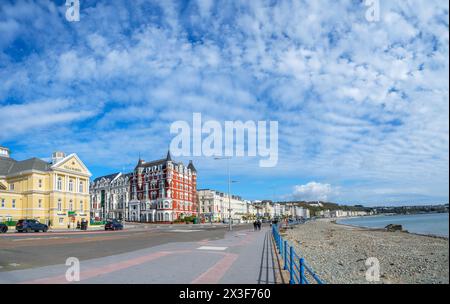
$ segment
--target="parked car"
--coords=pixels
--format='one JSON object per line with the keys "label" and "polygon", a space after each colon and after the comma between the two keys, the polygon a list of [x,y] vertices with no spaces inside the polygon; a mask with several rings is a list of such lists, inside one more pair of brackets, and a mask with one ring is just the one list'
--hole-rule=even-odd
{"label": "parked car", "polygon": [[43,232],[47,232],[48,228],[48,226],[39,222],[39,221],[31,219],[27,219],[23,220],[19,220],[16,225],[16,231],[19,232],[33,232],[31,231],[37,232],[41,231]]}
{"label": "parked car", "polygon": [[108,220],[105,224],[105,230],[123,230],[123,224],[117,220],[113,219],[114,220]]}
{"label": "parked car", "polygon": [[0,233],[6,233],[8,230],[8,226],[5,224],[1,224],[0,222]]}

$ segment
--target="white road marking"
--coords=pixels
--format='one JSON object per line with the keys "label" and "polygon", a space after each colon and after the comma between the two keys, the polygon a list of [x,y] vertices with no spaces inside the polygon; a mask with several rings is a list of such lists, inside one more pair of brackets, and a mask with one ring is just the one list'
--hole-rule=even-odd
{"label": "white road marking", "polygon": [[168,231],[175,232],[197,232],[202,230],[170,230]]}
{"label": "white road marking", "polygon": [[223,251],[227,249],[227,247],[220,247],[206,246],[202,246],[196,249],[201,250],[210,250],[219,251]]}
{"label": "white road marking", "polygon": [[13,267],[16,267],[21,265],[17,263],[16,263],[10,263],[9,265]]}
{"label": "white road marking", "polygon": [[67,239],[67,237],[53,237],[41,238],[35,237],[37,238],[28,238],[18,239],[14,239],[12,240],[13,242],[24,241],[41,240],[42,239]]}

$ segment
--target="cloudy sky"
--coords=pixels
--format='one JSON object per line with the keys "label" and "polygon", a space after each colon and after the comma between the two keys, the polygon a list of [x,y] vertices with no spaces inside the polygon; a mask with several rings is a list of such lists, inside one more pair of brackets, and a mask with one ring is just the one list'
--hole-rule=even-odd
{"label": "cloudy sky", "polygon": [[[447,0],[379,0],[379,21],[371,22],[365,17],[368,8],[362,0],[198,1],[105,1],[81,0],[80,22],[67,22],[65,1],[17,1],[1,0],[0,8],[0,145],[9,147],[17,160],[32,157],[48,158],[52,151],[76,152],[96,176],[123,170],[132,170],[140,154],[145,161],[164,157],[171,140],[170,125],[177,120],[191,121],[193,112],[201,113],[205,120],[279,121],[279,162],[274,168],[260,168],[255,157],[233,158],[230,162],[234,192],[250,199],[319,199],[345,203],[361,203],[367,205],[448,202],[449,192],[449,63],[449,11]],[[192,157],[199,172],[199,187],[226,190],[226,162],[204,157]]]}

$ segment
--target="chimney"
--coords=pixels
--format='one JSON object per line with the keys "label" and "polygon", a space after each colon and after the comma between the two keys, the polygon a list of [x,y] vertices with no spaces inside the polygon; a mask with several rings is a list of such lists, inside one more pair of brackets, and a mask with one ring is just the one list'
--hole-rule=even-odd
{"label": "chimney", "polygon": [[10,156],[10,150],[8,148],[0,146],[0,157],[2,157],[9,158]]}
{"label": "chimney", "polygon": [[65,158],[66,156],[64,152],[57,151],[52,154],[52,164],[54,164]]}

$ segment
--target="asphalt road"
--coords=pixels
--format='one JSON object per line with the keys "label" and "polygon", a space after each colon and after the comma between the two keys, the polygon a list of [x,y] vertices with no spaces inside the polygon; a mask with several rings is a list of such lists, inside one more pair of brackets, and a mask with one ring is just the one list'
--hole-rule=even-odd
{"label": "asphalt road", "polygon": [[274,283],[278,268],[272,254],[272,244],[269,227],[265,227],[260,231],[253,231],[252,225],[238,225],[230,233],[226,226],[194,225],[147,225],[127,230],[110,232],[101,231],[16,234],[0,235],[0,283],[68,283],[64,275],[68,268],[65,264],[69,257],[75,257],[80,260],[81,270],[81,283]]}

